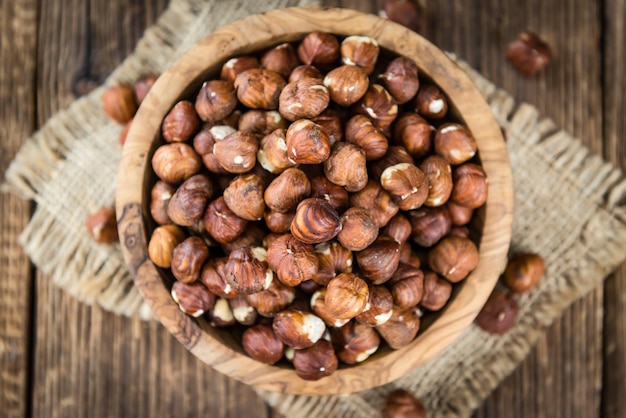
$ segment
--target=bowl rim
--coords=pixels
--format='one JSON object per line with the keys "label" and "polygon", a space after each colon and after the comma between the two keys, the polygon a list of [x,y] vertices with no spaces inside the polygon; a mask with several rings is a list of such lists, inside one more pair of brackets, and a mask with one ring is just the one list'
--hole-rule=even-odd
{"label": "bowl rim", "polygon": [[[429,360],[444,349],[470,325],[486,301],[505,265],[512,231],[513,207],[513,191],[512,174],[502,133],[487,103],[466,74],[444,53],[420,35],[387,19],[349,9],[296,7],[275,10],[250,16],[223,27],[192,46],[161,75],[139,108],[127,137],[119,167],[116,200],[116,208],[121,247],[132,277],[140,292],[160,322],[192,353],[219,372],[258,388],[285,393],[314,395],[352,393],[390,382]],[[388,352],[384,356],[371,358],[355,367],[340,368],[332,375],[317,381],[306,381],[299,378],[293,369],[263,364],[226,345],[224,339],[180,311],[163,282],[159,271],[149,259],[147,251],[147,225],[150,215],[145,203],[151,157],[163,118],[175,100],[194,90],[204,75],[216,72],[229,57],[260,50],[264,47],[297,40],[314,31],[329,32],[339,36],[360,35],[374,37],[382,47],[415,60],[420,70],[440,86],[476,138],[482,165],[488,176],[488,196],[484,211],[484,226],[479,245],[479,262],[443,314],[406,347]]]}

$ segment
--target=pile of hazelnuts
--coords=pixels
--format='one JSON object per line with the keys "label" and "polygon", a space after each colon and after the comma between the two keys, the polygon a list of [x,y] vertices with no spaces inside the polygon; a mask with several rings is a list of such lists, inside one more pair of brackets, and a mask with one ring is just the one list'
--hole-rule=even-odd
{"label": "pile of hazelnuts", "polygon": [[417,336],[422,315],[441,310],[449,300],[454,284],[464,280],[478,263],[478,250],[467,228],[475,210],[487,201],[487,177],[476,156],[477,144],[472,133],[449,113],[446,96],[438,87],[418,77],[418,66],[410,59],[380,50],[377,40],[362,36],[337,37],[329,33],[313,32],[297,43],[278,45],[254,55],[239,56],[224,63],[218,78],[205,81],[196,96],[176,103],[162,121],[163,143],[154,152],[151,165],[158,179],[151,190],[150,210],[156,225],[149,243],[149,256],[156,265],[172,273],[171,295],[182,311],[194,317],[203,317],[215,327],[233,327],[249,357],[271,365],[287,358],[302,379],[316,380],[335,372],[340,361],[349,365],[364,361],[384,344],[395,350],[405,346]]}

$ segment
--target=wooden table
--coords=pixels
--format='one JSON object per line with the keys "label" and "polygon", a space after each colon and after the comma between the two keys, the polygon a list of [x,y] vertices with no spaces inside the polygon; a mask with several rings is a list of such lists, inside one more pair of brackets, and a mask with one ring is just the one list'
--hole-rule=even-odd
{"label": "wooden table", "polygon": [[[118,317],[95,307],[88,307],[55,288],[48,276],[32,267],[16,241],[33,208],[31,204],[2,193],[0,203],[0,416],[54,417],[163,417],[167,416],[256,417],[277,417],[249,388],[214,373],[182,348],[159,324]],[[626,92],[624,44],[625,0],[592,2],[585,0],[443,0],[427,2],[420,32],[443,49],[454,52],[519,100],[530,102],[558,124],[582,139],[594,152],[624,168],[626,152],[622,138],[625,127],[626,108],[623,96]],[[98,84],[131,52],[144,29],[156,20],[167,4],[167,0],[0,0],[0,171],[4,171],[26,137],[44,124],[52,115]],[[622,417],[626,415],[626,266],[622,266],[604,285],[573,305],[546,333],[526,361],[486,400],[476,417]],[[536,79],[524,79],[505,62],[502,50],[519,31],[527,28],[540,33],[554,49],[554,62]],[[331,0],[324,3],[377,13],[379,1]]]}

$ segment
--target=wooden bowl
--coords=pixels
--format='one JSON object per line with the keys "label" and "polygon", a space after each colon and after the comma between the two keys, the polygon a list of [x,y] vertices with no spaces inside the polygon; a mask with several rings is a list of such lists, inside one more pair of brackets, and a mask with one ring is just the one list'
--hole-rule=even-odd
{"label": "wooden bowl", "polygon": [[[399,25],[376,16],[345,9],[315,9],[291,8],[254,15],[220,29],[191,48],[160,77],[137,112],[124,149],[119,171],[116,206],[120,239],[128,266],[137,286],[159,320],[186,348],[204,362],[224,374],[259,388],[287,393],[315,395],[349,393],[384,384],[399,377],[430,359],[451,343],[472,322],[493,289],[505,262],[511,236],[513,199],[511,171],[501,131],[484,99],[466,75],[441,51],[417,34]],[[150,164],[152,154],[160,141],[160,128],[163,118],[176,101],[197,91],[204,79],[218,76],[222,64],[230,57],[254,52],[280,43],[296,41],[315,30],[333,33],[339,36],[362,35],[376,38],[382,48],[411,58],[418,64],[421,74],[431,79],[445,91],[449,99],[451,111],[468,126],[477,139],[480,160],[489,180],[488,201],[479,212],[479,265],[455,292],[447,307],[427,326],[410,345],[398,350],[383,349],[364,362],[354,366],[342,366],[331,376],[318,381],[303,381],[289,365],[269,366],[253,360],[245,354],[239,342],[229,332],[211,327],[205,321],[193,319],[181,312],[171,297],[164,278],[148,257],[147,244],[153,225],[149,210],[150,189],[155,180]]]}

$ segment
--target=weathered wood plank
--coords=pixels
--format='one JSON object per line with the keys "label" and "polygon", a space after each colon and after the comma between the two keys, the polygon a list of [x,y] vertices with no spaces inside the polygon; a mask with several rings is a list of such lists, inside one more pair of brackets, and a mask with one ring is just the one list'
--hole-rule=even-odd
{"label": "weathered wood plank", "polygon": [[[30,339],[32,323],[31,311],[33,300],[31,268],[28,259],[17,242],[19,234],[28,221],[32,205],[3,192],[0,196],[0,417],[23,417],[29,412]],[[37,48],[37,0],[21,0],[10,2],[0,2],[0,99],[0,174],[4,172],[23,141],[35,128],[35,90],[34,85]]]}

